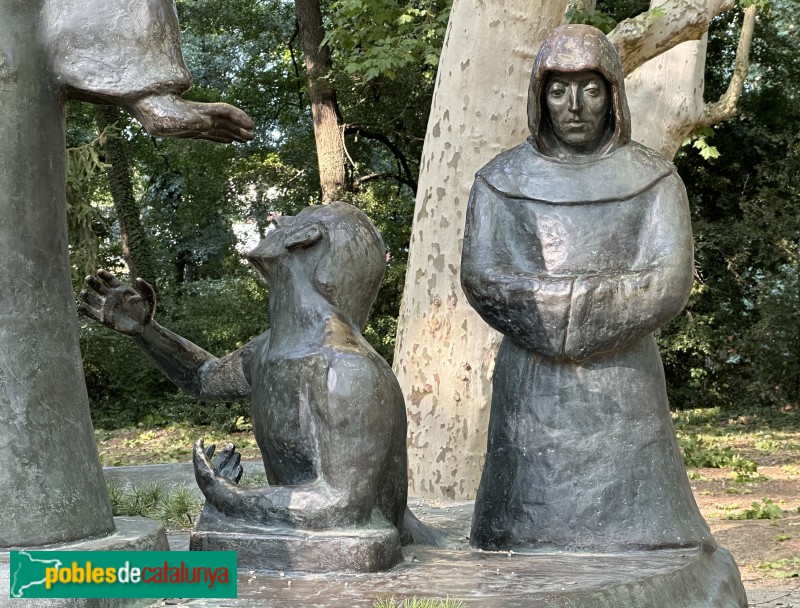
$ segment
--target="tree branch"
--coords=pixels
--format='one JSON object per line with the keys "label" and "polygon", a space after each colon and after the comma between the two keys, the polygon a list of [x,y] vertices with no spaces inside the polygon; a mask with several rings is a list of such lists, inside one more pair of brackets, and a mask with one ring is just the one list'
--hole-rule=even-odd
{"label": "tree branch", "polygon": [[413,176],[410,166],[406,157],[396,144],[395,144],[384,134],[367,129],[360,125],[354,124],[349,124],[344,126],[343,134],[353,134],[377,141],[385,145],[395,157],[401,165],[404,175],[403,180],[398,177],[391,174],[396,179],[409,186],[415,195],[417,190],[417,183]]}
{"label": "tree branch", "polygon": [[706,104],[699,126],[710,126],[728,119],[736,114],[736,104],[742,92],[749,68],[749,53],[752,42],[757,11],[757,7],[754,3],[745,10],[733,71],[727,90],[717,102]]}
{"label": "tree branch", "polygon": [[366,182],[382,179],[392,179],[401,184],[407,185],[410,188],[416,192],[416,183],[397,173],[385,172],[387,173],[374,173],[366,175],[354,180],[353,185],[356,190],[361,188]]}
{"label": "tree branch", "polygon": [[708,0],[704,2],[697,0],[668,0],[660,4],[654,1],[650,10],[635,17],[621,21],[608,36],[621,58],[624,72],[628,74],[649,60],[683,42],[700,39],[707,31],[710,19],[717,14],[733,8],[735,0]]}
{"label": "tree branch", "polygon": [[295,19],[295,29],[290,39],[286,44],[293,65],[296,81],[298,85],[297,92],[298,100],[300,109],[304,111],[304,106],[302,90],[302,86],[300,86],[301,79],[298,64],[295,55],[293,45],[300,32],[299,20]]}

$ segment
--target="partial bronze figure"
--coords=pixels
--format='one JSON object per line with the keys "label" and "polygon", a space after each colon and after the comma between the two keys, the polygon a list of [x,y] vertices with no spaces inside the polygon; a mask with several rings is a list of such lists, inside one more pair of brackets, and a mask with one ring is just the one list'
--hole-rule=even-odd
{"label": "partial bronze figure", "polygon": [[152,134],[203,138],[222,142],[251,140],[253,124],[243,111],[225,104],[204,104],[181,99],[192,82],[182,57],[177,19],[173,0],[0,0],[0,280],[5,287],[0,290],[0,340],[0,425],[8,431],[9,441],[0,448],[0,490],[9,497],[7,519],[0,533],[0,547],[33,546],[102,536],[113,532],[114,524],[94,439],[82,369],[68,252],[65,192],[65,101],[70,98],[121,106],[139,119]]}
{"label": "partial bronze figure", "polygon": [[361,333],[385,272],[385,252],[380,235],[361,211],[340,201],[329,205],[305,208],[298,216],[277,216],[265,238],[247,257],[269,284],[271,328],[239,350],[219,360],[154,322],[155,296],[146,282],[137,281],[138,293],[103,271],[88,280],[91,290],[84,290],[82,311],[112,329],[130,335],[164,373],[180,387],[203,400],[234,400],[250,394],[254,429],[270,485],[259,489],[238,488],[238,455],[228,445],[213,464],[201,441],[194,448],[195,477],[207,500],[197,530],[255,533],[280,526],[310,530],[380,527],[391,524],[403,537],[407,490],[405,409],[401,391],[388,364],[370,347]]}

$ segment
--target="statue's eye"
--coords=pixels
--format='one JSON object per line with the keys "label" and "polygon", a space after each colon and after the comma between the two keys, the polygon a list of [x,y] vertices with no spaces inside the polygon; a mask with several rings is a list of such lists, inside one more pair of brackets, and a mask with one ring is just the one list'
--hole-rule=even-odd
{"label": "statue's eye", "polygon": [[557,98],[561,97],[566,93],[566,89],[563,85],[559,84],[555,84],[550,87],[549,94],[552,97]]}
{"label": "statue's eye", "polygon": [[591,97],[597,97],[601,95],[601,88],[596,84],[589,84],[584,90],[587,95]]}

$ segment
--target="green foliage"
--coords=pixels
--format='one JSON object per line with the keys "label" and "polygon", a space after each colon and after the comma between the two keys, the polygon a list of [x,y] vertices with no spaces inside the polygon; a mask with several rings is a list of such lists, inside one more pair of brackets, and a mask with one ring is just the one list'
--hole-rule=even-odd
{"label": "green foliage", "polygon": [[617,22],[610,14],[595,10],[586,10],[583,5],[573,4],[568,7],[566,14],[567,23],[592,25],[607,34],[617,25]]}
{"label": "green foliage", "polygon": [[795,557],[791,558],[784,558],[772,561],[766,561],[759,564],[759,568],[768,572],[769,575],[775,578],[793,578],[800,577],[800,557]]}
{"label": "green foliage", "polygon": [[685,466],[697,468],[730,468],[743,478],[753,475],[757,472],[757,463],[743,458],[730,447],[715,445],[698,437],[679,434],[678,439],[683,455]]}
{"label": "green foliage", "polygon": [[463,601],[451,598],[439,599],[413,597],[398,601],[392,597],[387,599],[379,599],[374,603],[374,608],[461,608],[466,605]]}
{"label": "green foliage", "polygon": [[[202,404],[178,391],[146,358],[128,337],[116,334],[85,318],[82,322],[81,339],[85,371],[95,425],[105,428],[117,428],[136,425],[159,426],[178,420],[227,428],[235,427],[238,418],[249,418],[249,404],[242,402],[231,404]],[[256,278],[248,274],[223,279],[196,281],[180,289],[172,287],[159,291],[157,317],[162,324],[216,354],[223,355],[240,347],[268,328],[266,291]]]}
{"label": "green foliage", "polygon": [[746,9],[754,5],[756,6],[759,13],[763,15],[770,15],[774,3],[770,0],[740,0],[739,5],[742,9]]}
{"label": "green foliage", "polygon": [[432,0],[405,3],[394,0],[336,0],[331,5],[327,21],[325,42],[335,50],[346,74],[356,76],[367,81],[380,77],[395,79],[402,70],[411,67],[418,69],[421,65],[426,78],[433,79],[449,16],[450,2],[443,0]]}
{"label": "green foliage", "polygon": [[[254,143],[228,147],[188,140],[154,140],[131,120],[120,126],[129,147],[135,192],[141,206],[143,224],[155,245],[160,322],[219,356],[231,351],[268,327],[266,290],[243,267],[232,227],[247,221],[263,231],[271,212],[294,213],[321,198],[304,63],[296,36],[293,6],[278,0],[178,0],[185,54],[196,83],[188,95],[196,100],[233,102],[247,111],[258,125]],[[697,277],[686,311],[659,333],[671,405],[678,408],[714,407],[714,412],[754,410],[766,415],[788,409],[775,423],[793,424],[790,414],[800,401],[800,277],[798,271],[800,144],[800,42],[797,35],[798,0],[772,0],[771,11],[760,14],[751,56],[751,72],[735,119],[699,134],[675,160],[689,193],[695,234]],[[364,334],[381,355],[391,360],[406,263],[417,176],[438,58],[448,17],[450,1],[335,0],[321,4],[335,67],[332,76],[344,122],[350,174],[357,187],[351,201],[366,211],[382,233],[389,253],[386,277]],[[94,419],[106,426],[161,425],[176,419],[231,427],[249,418],[246,404],[202,405],[178,393],[126,338],[82,321],[81,339]],[[95,265],[123,271],[118,229],[105,187],[91,107],[70,103],[68,114],[70,241],[75,282]],[[716,17],[710,34],[706,97],[713,101],[727,88],[740,16],[726,13]],[[594,13],[571,8],[570,20],[593,23],[607,32],[615,23],[651,9],[645,0],[600,0]],[[690,460],[734,464],[738,456],[716,445],[682,440]]]}
{"label": "green foliage", "polygon": [[105,177],[107,166],[101,159],[101,147],[105,134],[90,138],[86,134],[94,135],[87,128],[91,121],[90,115],[84,108],[82,113],[73,111],[70,116],[74,123],[83,124],[82,132],[83,138],[74,138],[75,128],[70,133],[66,155],[66,196],[68,225],[73,271],[73,282],[78,285],[87,274],[93,271],[98,265],[101,239],[108,236],[108,222],[99,207],[110,204]]}
{"label": "green foliage", "polygon": [[763,502],[755,501],[751,504],[751,508],[743,510],[737,513],[727,515],[725,519],[738,520],[768,520],[779,519],[783,517],[783,512],[781,508],[770,499],[764,497]]}
{"label": "green foliage", "polygon": [[714,133],[713,129],[709,127],[703,127],[692,135],[688,137],[682,142],[682,146],[690,145],[699,151],[700,156],[705,160],[719,158],[720,154],[717,148],[709,144],[707,140],[713,137]]}
{"label": "green foliage", "polygon": [[648,0],[597,0],[594,10],[598,13],[606,14],[615,24],[625,19],[634,17],[646,11],[650,10],[650,4]]}
{"label": "green foliage", "polygon": [[[775,3],[771,12],[759,16],[751,56],[751,75],[739,103],[739,116],[713,128],[713,142],[718,155],[711,163],[682,149],[675,160],[689,194],[695,241],[696,283],[685,312],[659,333],[671,404],[681,409],[701,406],[791,408],[800,401],[800,272],[800,215],[797,211],[800,189],[800,109],[796,101],[800,92],[800,40],[794,32],[800,4],[795,0]],[[733,50],[730,40],[737,40],[741,18],[733,12],[718,16],[710,33],[706,98],[714,100],[727,89]],[[707,145],[712,131],[704,131],[694,145],[711,158]]]}

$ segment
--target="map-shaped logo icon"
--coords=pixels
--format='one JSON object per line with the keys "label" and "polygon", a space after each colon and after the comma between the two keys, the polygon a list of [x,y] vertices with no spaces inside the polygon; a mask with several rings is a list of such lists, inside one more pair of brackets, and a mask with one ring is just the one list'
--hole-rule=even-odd
{"label": "map-shaped logo icon", "polygon": [[44,586],[46,582],[46,568],[58,568],[62,566],[62,562],[56,559],[52,560],[46,560],[34,558],[26,551],[12,553],[10,580],[10,598],[20,598],[25,597],[25,590],[40,585]]}

